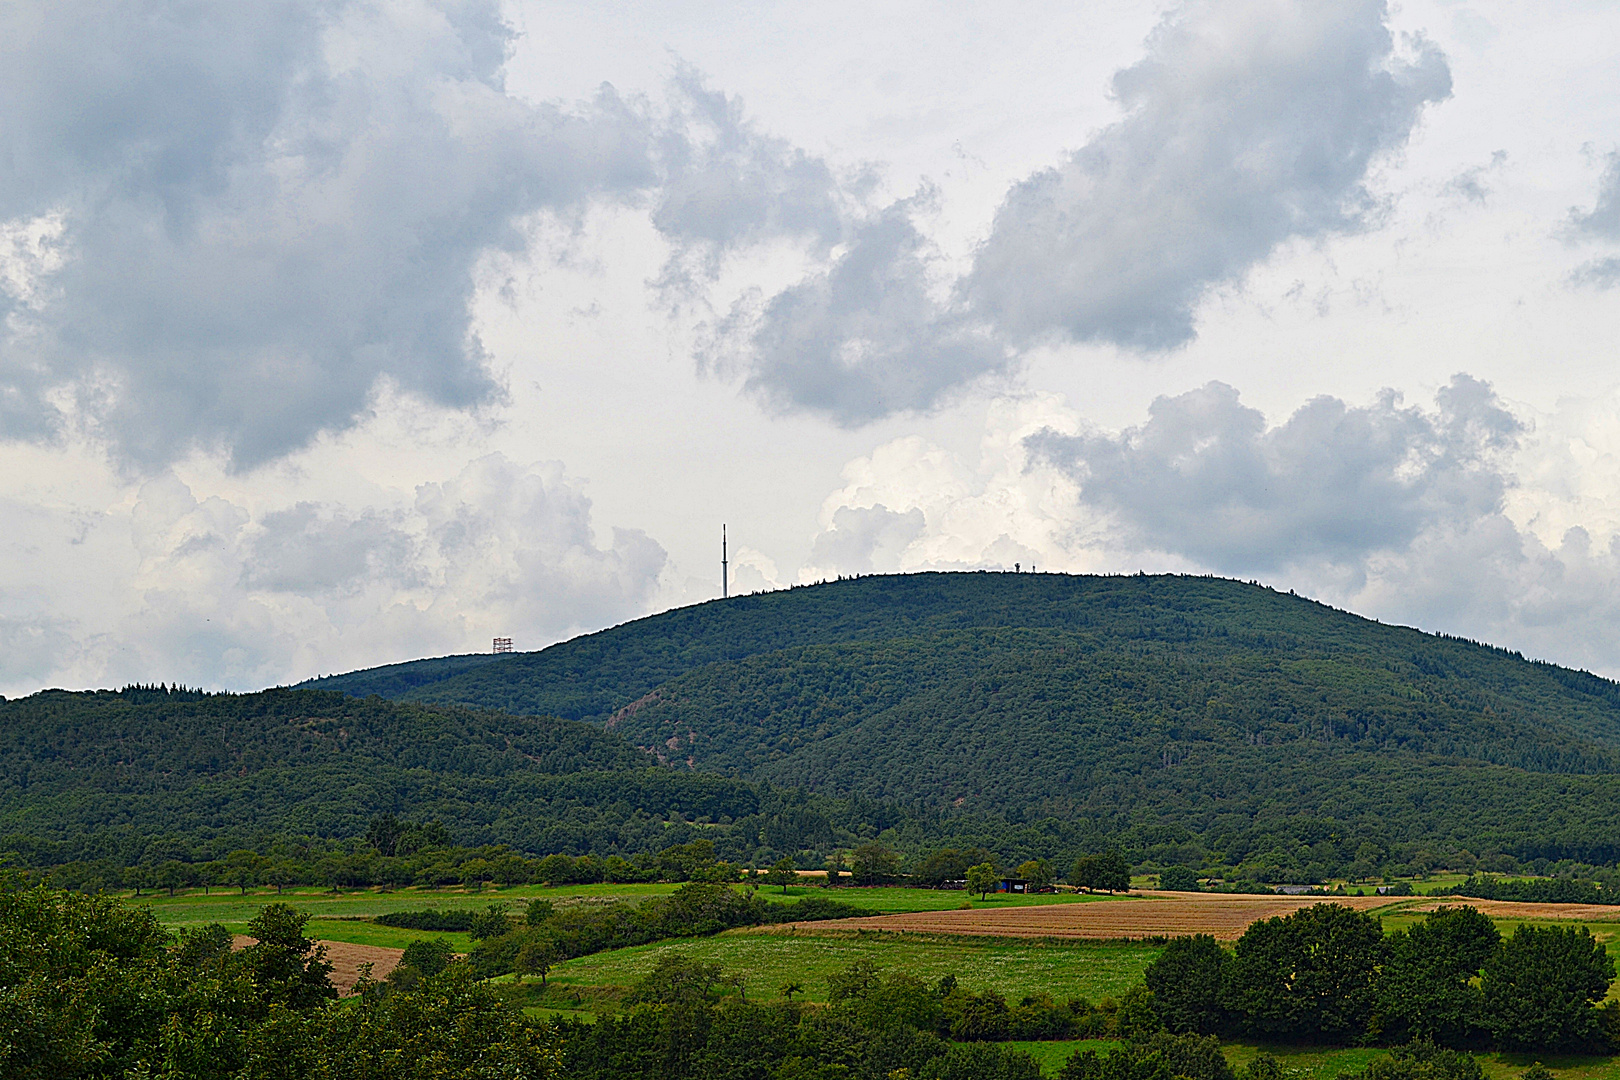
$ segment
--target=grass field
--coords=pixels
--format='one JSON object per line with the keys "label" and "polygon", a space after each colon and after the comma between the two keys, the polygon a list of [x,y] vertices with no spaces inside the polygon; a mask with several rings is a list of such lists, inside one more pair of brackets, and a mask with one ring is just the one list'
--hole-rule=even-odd
{"label": "grass field", "polygon": [[859,959],[868,959],[883,970],[903,971],[931,983],[952,973],[970,990],[995,990],[1014,1002],[1026,994],[1047,992],[1057,998],[1084,997],[1093,1001],[1123,993],[1141,980],[1142,972],[1161,947],[1142,943],[1085,943],[1054,945],[915,935],[863,934],[800,934],[734,930],[711,938],[678,940],[581,957],[554,967],[549,980],[563,994],[633,986],[664,956],[677,955],[705,963],[719,964],[727,973],[743,975],[749,996],[778,997],[789,983],[800,983],[808,1001],[825,1001],[828,976]]}
{"label": "grass field", "polygon": [[[672,884],[598,884],[554,887],[526,886],[472,890],[461,888],[428,889],[410,888],[386,892],[358,890],[335,894],[318,886],[289,889],[280,896],[269,890],[254,890],[245,895],[215,888],[209,896],[198,890],[184,890],[171,897],[164,893],[124,897],[128,902],[150,908],[164,924],[176,927],[219,922],[235,933],[245,932],[248,923],[264,905],[281,901],[312,914],[311,934],[322,939],[399,948],[432,932],[388,929],[366,921],[380,914],[431,907],[443,909],[480,909],[494,902],[508,903],[516,913],[531,899],[543,898],[561,906],[596,901],[640,902],[652,896],[667,895],[680,886]],[[809,897],[829,896],[877,914],[951,910],[965,905],[993,909],[1062,903],[1095,903],[1117,898],[1066,893],[1031,896],[992,897],[984,902],[957,891],[899,888],[844,888],[832,890],[814,886],[790,886],[785,896],[779,887],[763,887],[760,893],[768,902],[793,904]],[[461,952],[471,945],[464,935],[449,935]]]}

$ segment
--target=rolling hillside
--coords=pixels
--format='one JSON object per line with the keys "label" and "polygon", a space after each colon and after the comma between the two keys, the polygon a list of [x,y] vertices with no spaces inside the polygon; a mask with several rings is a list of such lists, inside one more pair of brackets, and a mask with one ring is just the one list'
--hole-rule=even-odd
{"label": "rolling hillside", "polygon": [[247,845],[268,836],[358,837],[375,814],[391,813],[419,821],[440,819],[461,843],[507,843],[525,851],[656,851],[670,842],[667,818],[742,818],[760,809],[753,786],[723,777],[669,770],[609,732],[577,722],[427,707],[317,692],[278,690],[239,695],[136,688],[84,693],[49,691],[0,704],[0,847],[42,864],[77,858],[112,857],[134,862],[172,839],[179,848],[222,836]]}
{"label": "rolling hillside", "polygon": [[442,658],[319,680],[322,689],[598,722],[678,767],[900,804],[915,814],[979,811],[1022,821],[1051,816],[1107,833],[1148,828],[1217,845],[1275,822],[1314,821],[1323,837],[1359,833],[1611,863],[1620,850],[1620,685],[1481,645],[1384,625],[1262,587],[1223,579],[1169,576],[1091,577],[1023,574],[927,574],[860,578],[675,610],[525,655]]}

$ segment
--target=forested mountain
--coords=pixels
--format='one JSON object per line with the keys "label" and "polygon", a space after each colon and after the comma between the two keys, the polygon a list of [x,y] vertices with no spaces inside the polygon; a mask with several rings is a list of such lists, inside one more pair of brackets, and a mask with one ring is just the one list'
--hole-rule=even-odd
{"label": "forested mountain", "polygon": [[666,769],[615,735],[579,722],[348,698],[337,693],[279,690],[240,695],[136,688],[86,693],[51,691],[0,704],[0,849],[41,864],[93,857],[137,862],[168,841],[184,850],[215,837],[245,844],[266,836],[359,837],[377,813],[444,822],[462,844],[506,843],[527,851],[654,851],[688,837],[668,828],[669,819],[729,820],[757,813],[760,801],[752,785],[723,777]]}
{"label": "forested mountain", "polygon": [[1276,823],[1330,840],[1350,833],[1611,863],[1620,851],[1620,685],[1478,644],[1381,624],[1250,583],[1182,576],[1089,577],[982,573],[867,577],[715,602],[658,615],[527,655],[445,658],[319,680],[321,688],[596,721],[674,765],[900,804],[916,815],[977,811],[1023,820],[1053,817],[1105,834],[1158,829],[1168,843],[1222,843]]}

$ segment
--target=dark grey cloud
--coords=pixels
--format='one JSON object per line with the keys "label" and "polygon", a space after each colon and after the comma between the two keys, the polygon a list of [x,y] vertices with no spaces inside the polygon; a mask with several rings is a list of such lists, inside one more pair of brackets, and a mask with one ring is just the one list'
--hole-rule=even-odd
{"label": "dark grey cloud", "polygon": [[1012,340],[1030,342],[1059,337],[1156,351],[1191,340],[1197,303],[1212,286],[1237,281],[1286,241],[1362,229],[1379,205],[1364,183],[1372,161],[1405,145],[1425,105],[1449,97],[1451,82],[1446,61],[1434,47],[1420,41],[1411,60],[1396,56],[1383,0],[1346,0],[1336,3],[1214,0],[1182,6],[1153,31],[1144,60],[1114,76],[1114,92],[1127,114],[1060,164],[1020,183],[1009,193],[962,289]]}
{"label": "dark grey cloud", "polygon": [[1307,562],[1356,566],[1375,552],[1404,550],[1418,537],[1448,522],[1469,524],[1498,513],[1508,481],[1496,458],[1515,446],[1522,425],[1498,402],[1488,384],[1460,374],[1438,393],[1435,410],[1403,406],[1392,391],[1363,408],[1329,397],[1314,398],[1278,427],[1268,428],[1263,414],[1240,403],[1236,389],[1218,383],[1175,397],[1157,398],[1146,423],[1117,435],[1065,436],[1048,431],[1029,438],[1027,445],[1040,458],[1060,468],[1079,484],[1082,502],[1115,515],[1126,543],[1182,555],[1221,573],[1258,573]]}
{"label": "dark grey cloud", "polygon": [[740,248],[785,237],[809,243],[812,251],[823,255],[849,235],[853,212],[874,180],[869,170],[839,178],[825,160],[760,130],[746,117],[741,100],[708,87],[696,70],[681,64],[672,83],[674,115],[659,145],[666,173],[652,217],[654,225],[673,246],[672,256],[659,283],[672,299],[693,291],[718,275],[724,256]]}
{"label": "dark grey cloud", "polygon": [[896,411],[926,409],[952,388],[1007,367],[1011,354],[964,312],[941,306],[935,299],[929,273],[934,251],[911,219],[917,203],[905,199],[857,227],[847,247],[830,268],[779,293],[761,304],[742,302],[718,328],[716,345],[706,354],[710,362],[721,363],[731,350],[747,369],[746,389],[775,411],[809,411],[846,425],[862,424]]}
{"label": "dark grey cloud", "polygon": [[[502,91],[502,69],[512,39],[493,0],[442,0],[395,19],[389,6],[341,0],[100,4],[68,0],[50,5],[0,6],[0,222],[61,214],[65,259],[34,302],[13,313],[0,352],[0,434],[37,439],[79,422],[136,465],[159,465],[198,446],[225,451],[239,468],[269,460],[362,416],[380,379],[437,406],[472,408],[500,397],[467,315],[475,261],[489,248],[520,246],[519,221],[538,210],[575,208],[585,198],[639,193],[657,177],[647,116],[604,89],[596,99],[570,107],[526,105]],[[76,403],[66,414],[55,406],[65,395]]]}
{"label": "dark grey cloud", "polygon": [[1607,155],[1605,168],[1599,180],[1597,199],[1591,210],[1587,211],[1576,209],[1571,211],[1571,226],[1576,235],[1585,238],[1620,241],[1620,151]]}
{"label": "dark grey cloud", "polygon": [[1237,282],[1285,242],[1361,230],[1378,221],[1383,205],[1366,184],[1370,167],[1405,146],[1426,106],[1450,96],[1450,70],[1440,51],[1421,39],[1399,54],[1382,0],[1300,3],[1293,0],[1190,0],[1171,13],[1148,39],[1145,58],[1114,76],[1113,89],[1126,114],[1060,163],[1013,186],[948,302],[924,285],[919,241],[903,207],[892,207],[858,230],[848,253],[830,269],[758,305],[739,351],[750,389],[777,409],[822,413],[843,424],[860,424],[894,412],[929,408],[954,388],[1009,370],[1015,350],[1057,340],[1104,342],[1144,351],[1173,348],[1193,338],[1196,307],[1212,287]]}
{"label": "dark grey cloud", "polygon": [[[1607,155],[1605,168],[1600,178],[1594,207],[1586,212],[1577,208],[1571,211],[1568,234],[1571,239],[1620,242],[1620,151]],[[1571,284],[1606,289],[1620,285],[1620,258],[1611,256],[1593,259],[1581,265],[1570,276]]]}

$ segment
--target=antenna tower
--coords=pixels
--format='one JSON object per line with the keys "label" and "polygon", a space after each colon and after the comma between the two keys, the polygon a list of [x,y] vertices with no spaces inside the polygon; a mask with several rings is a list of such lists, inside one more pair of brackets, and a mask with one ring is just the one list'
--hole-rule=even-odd
{"label": "antenna tower", "polygon": [[722,599],[727,598],[729,589],[728,580],[728,569],[727,550],[726,527],[723,522],[722,529]]}

